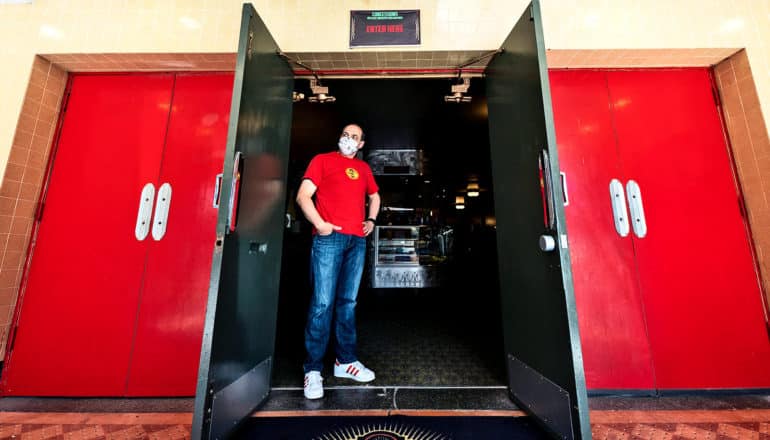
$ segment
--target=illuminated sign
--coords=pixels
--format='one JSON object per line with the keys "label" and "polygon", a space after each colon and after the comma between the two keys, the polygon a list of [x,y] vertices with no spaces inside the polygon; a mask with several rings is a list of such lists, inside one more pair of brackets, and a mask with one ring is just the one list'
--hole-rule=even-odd
{"label": "illuminated sign", "polygon": [[350,46],[383,46],[406,45],[420,45],[420,27],[419,10],[396,10],[394,11],[351,11],[350,28]]}

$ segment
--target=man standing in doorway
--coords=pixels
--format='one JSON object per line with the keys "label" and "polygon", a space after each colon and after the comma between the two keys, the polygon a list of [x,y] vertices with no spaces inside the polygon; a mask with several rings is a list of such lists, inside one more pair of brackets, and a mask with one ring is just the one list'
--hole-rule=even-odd
{"label": "man standing in doorway", "polygon": [[[305,173],[296,199],[305,216],[315,226],[311,254],[311,273],[314,287],[305,333],[307,357],[304,367],[304,396],[309,399],[323,398],[322,376],[323,359],[330,336],[333,310],[335,317],[336,357],[333,376],[363,382],[374,381],[375,374],[356,359],[355,304],[364,266],[366,246],[365,238],[373,231],[380,206],[378,188],[369,165],[355,156],[364,144],[364,133],[359,125],[351,124],[344,128],[338,143],[338,151],[318,155],[313,158]],[[367,195],[369,200],[368,215],[365,219],[365,199]],[[312,198],[314,194],[317,199],[314,205]]]}

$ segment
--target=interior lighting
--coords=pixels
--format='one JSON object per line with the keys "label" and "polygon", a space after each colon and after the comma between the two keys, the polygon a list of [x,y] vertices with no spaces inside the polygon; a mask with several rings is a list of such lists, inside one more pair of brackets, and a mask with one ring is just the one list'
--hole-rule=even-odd
{"label": "interior lighting", "polygon": [[744,28],[745,24],[744,20],[741,18],[732,18],[723,22],[720,28],[721,32],[726,33],[738,31]]}
{"label": "interior lighting", "polygon": [[478,183],[472,182],[467,185],[467,196],[470,197],[478,197],[479,195],[479,191],[480,189]]}
{"label": "interior lighting", "polygon": [[319,80],[315,79],[310,79],[310,87],[313,94],[314,95],[307,98],[308,102],[319,103],[328,103],[335,102],[336,98],[328,94],[328,88],[321,85]]}
{"label": "interior lighting", "polygon": [[455,197],[455,207],[457,210],[461,210],[465,208],[465,201],[463,196],[459,196]]}
{"label": "interior lighting", "polygon": [[194,30],[200,29],[201,27],[200,23],[196,20],[190,17],[184,16],[183,16],[179,18],[179,22],[184,26],[189,29]]}
{"label": "interior lighting", "polygon": [[469,96],[465,96],[465,93],[467,93],[470,85],[470,78],[466,78],[468,77],[462,79],[463,82],[459,84],[455,84],[451,86],[451,95],[446,95],[444,98],[445,102],[464,103],[471,102],[472,98]]}
{"label": "interior lighting", "polygon": [[590,29],[594,29],[598,27],[601,18],[599,14],[595,13],[586,13],[583,18],[583,24],[585,28]]}
{"label": "interior lighting", "polygon": [[59,40],[63,38],[63,33],[57,28],[50,25],[44,24],[40,26],[39,35],[46,38]]}

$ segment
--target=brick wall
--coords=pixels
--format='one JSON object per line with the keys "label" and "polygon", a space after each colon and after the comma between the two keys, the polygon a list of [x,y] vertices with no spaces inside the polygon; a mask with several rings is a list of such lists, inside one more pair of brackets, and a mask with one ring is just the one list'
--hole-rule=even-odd
{"label": "brick wall", "polygon": [[770,248],[770,141],[765,123],[746,50],[742,50],[715,66],[715,73],[722,100],[728,133],[747,209],[762,281],[767,296],[770,290]]}

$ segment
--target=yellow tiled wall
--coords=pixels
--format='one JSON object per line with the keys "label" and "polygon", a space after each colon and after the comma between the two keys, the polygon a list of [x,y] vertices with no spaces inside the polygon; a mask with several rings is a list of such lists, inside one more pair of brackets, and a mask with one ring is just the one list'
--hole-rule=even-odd
{"label": "yellow tiled wall", "polygon": [[[35,54],[66,53],[184,52],[235,52],[242,0],[35,0],[30,4],[0,4],[0,55],[4,62],[3,80],[0,85],[0,171],[5,168]],[[546,46],[551,49],[722,48],[746,48],[753,71],[760,100],[766,110],[770,104],[770,0],[675,0],[542,0]],[[422,44],[419,50],[476,50],[497,48],[527,4],[528,0],[254,0],[254,4],[268,25],[282,49],[289,52],[348,51],[348,14],[351,9],[421,9]]]}

